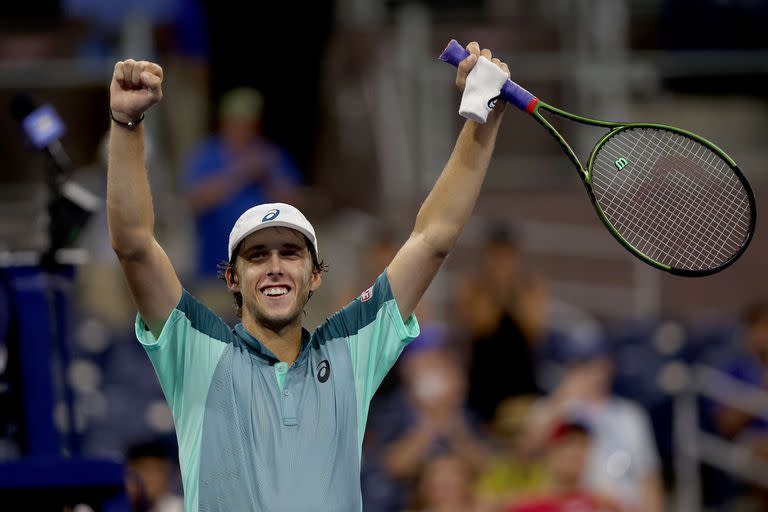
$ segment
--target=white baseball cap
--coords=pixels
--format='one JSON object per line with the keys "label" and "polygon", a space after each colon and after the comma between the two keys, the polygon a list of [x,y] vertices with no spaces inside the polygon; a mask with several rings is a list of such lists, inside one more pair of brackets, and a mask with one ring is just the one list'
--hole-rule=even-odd
{"label": "white baseball cap", "polygon": [[285,227],[298,231],[307,237],[314,247],[315,255],[319,254],[317,241],[314,228],[298,209],[285,203],[268,203],[253,207],[244,212],[235,223],[230,233],[228,247],[228,260],[231,261],[233,252],[239,243],[249,235],[259,230],[270,227]]}

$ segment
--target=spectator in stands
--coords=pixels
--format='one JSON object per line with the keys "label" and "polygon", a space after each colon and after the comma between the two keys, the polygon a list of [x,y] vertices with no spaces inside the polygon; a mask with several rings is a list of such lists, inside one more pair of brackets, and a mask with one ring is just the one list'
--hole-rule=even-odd
{"label": "spectator in stands", "polygon": [[[764,389],[768,388],[768,303],[758,303],[748,308],[744,317],[744,328],[741,334],[741,352],[722,368],[729,375],[751,386]],[[731,439],[750,434],[768,434],[768,421],[754,416],[746,412],[732,407],[723,406],[717,409],[715,416],[718,432],[725,437]]]}
{"label": "spectator in stands", "polygon": [[503,401],[497,409],[492,426],[493,440],[496,444],[493,456],[486,469],[478,478],[476,488],[477,500],[491,510],[498,510],[502,505],[510,503],[519,495],[535,493],[544,489],[548,478],[547,472],[539,457],[526,442],[525,431],[525,422],[537,397],[531,396],[512,397]]}
{"label": "spectator in stands", "polygon": [[[546,293],[542,283],[523,274],[519,247],[515,234],[504,225],[493,225],[489,231],[483,251],[482,264],[479,269],[465,275],[458,289],[456,302],[460,313],[467,318],[470,339],[469,358],[470,362],[468,402],[471,409],[488,425],[492,422],[496,409],[503,400],[509,397],[538,393],[534,347],[543,334]],[[482,293],[477,293],[478,286],[482,286]],[[497,377],[504,374],[503,380]]]}
{"label": "spectator in stands", "polygon": [[490,455],[488,446],[479,434],[479,426],[466,407],[466,377],[453,353],[448,349],[444,329],[422,329],[422,334],[404,351],[398,368],[401,375],[402,387],[392,393],[388,399],[379,404],[375,417],[371,417],[370,428],[380,447],[373,456],[377,457],[390,482],[398,487],[403,504],[408,502],[408,492],[415,484],[423,462],[445,454],[451,454],[459,459],[468,471],[476,472],[482,470]]}
{"label": "spectator in stands", "polygon": [[[221,291],[221,285],[216,279],[218,265],[226,260],[227,237],[231,227],[243,211],[257,204],[273,202],[287,202],[301,207],[299,190],[301,175],[290,156],[279,146],[265,138],[261,133],[262,96],[258,91],[245,87],[231,89],[221,98],[218,114],[219,124],[218,131],[200,143],[188,156],[182,178],[184,194],[196,219],[198,276],[205,282],[210,282],[215,290]],[[226,302],[232,302],[227,293],[220,293]]]}
{"label": "spectator in stands", "polygon": [[[726,374],[758,391],[766,392],[768,387],[768,303],[755,303],[747,308],[742,323],[742,328],[738,335],[739,339],[738,352],[721,368]],[[763,462],[768,460],[768,420],[727,404],[718,403],[713,405],[715,426],[719,434],[726,438],[747,446],[752,454]],[[768,510],[768,492],[764,488],[746,483],[729,475],[717,472],[712,483],[707,490],[718,494],[716,499],[732,503],[738,502],[749,510]]]}
{"label": "spectator in stands", "polygon": [[618,512],[624,510],[614,500],[602,497],[584,489],[584,482],[592,436],[591,430],[587,423],[571,418],[564,418],[555,424],[548,437],[545,445],[546,463],[550,477],[547,489],[542,492],[513,500],[507,510],[509,512],[567,512],[571,511],[588,512]]}
{"label": "spectator in stands", "polygon": [[167,443],[160,441],[149,441],[134,444],[128,448],[126,455],[126,499],[113,500],[105,505],[104,512],[182,512],[184,508],[182,497],[174,491],[172,483],[173,479],[174,456]]}
{"label": "spectator in stands", "polygon": [[586,420],[593,435],[585,479],[587,489],[615,499],[627,509],[645,512],[660,512],[663,508],[663,492],[660,474],[658,451],[647,413],[634,403],[611,394],[613,369],[607,342],[599,338],[585,338],[563,344],[561,356],[566,365],[561,381],[551,395],[535,406],[528,427],[529,442],[537,446],[544,446],[547,434],[559,418],[575,415]]}

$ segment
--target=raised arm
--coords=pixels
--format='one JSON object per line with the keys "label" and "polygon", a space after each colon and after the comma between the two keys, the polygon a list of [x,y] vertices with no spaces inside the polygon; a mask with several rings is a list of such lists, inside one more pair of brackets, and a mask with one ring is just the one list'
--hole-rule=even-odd
{"label": "raised arm", "polygon": [[[499,101],[485,124],[479,124],[471,120],[466,121],[446,166],[419,211],[413,232],[393,260],[387,270],[387,275],[401,314],[404,319],[412,313],[446,257],[454,245],[473,210],[491,158],[505,103]],[[491,51],[486,49],[481,50],[475,41],[465,47],[472,54],[457,67],[456,86],[463,91],[467,76],[481,55],[491,60],[503,70],[508,73],[507,65],[492,57]]]}
{"label": "raised arm", "polygon": [[[118,257],[135,303],[142,318],[155,336],[159,335],[166,320],[180,299],[182,291],[181,285],[167,256],[154,237],[154,214],[144,155],[144,135],[142,122],[131,129],[113,121],[110,132],[107,189],[107,201],[110,235],[113,248]],[[139,120],[150,107],[162,99],[162,68],[156,64],[145,61],[125,60],[116,64],[110,88],[110,107],[114,118],[123,123]]]}

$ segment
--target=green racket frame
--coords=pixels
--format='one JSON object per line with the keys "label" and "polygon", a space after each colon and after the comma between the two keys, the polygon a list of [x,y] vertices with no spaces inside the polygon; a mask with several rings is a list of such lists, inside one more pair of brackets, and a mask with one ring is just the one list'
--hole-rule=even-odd
{"label": "green racket frame", "polygon": [[[681,276],[694,277],[710,275],[722,270],[730,265],[743,254],[752,239],[756,224],[756,209],[755,198],[750,185],[733,159],[712,142],[696,134],[680,128],[656,123],[624,123],[599,120],[573,114],[548,104],[538,98],[530,113],[557,141],[577,170],[600,220],[619,243],[634,255],[653,267]],[[595,157],[603,145],[613,136],[621,131],[634,128],[655,128],[673,132],[694,140],[712,150],[729,165],[745,189],[749,199],[751,214],[748,233],[737,252],[722,264],[712,269],[699,270],[679,269],[655,260],[640,251],[626,240],[611,223],[595,197],[592,188],[592,173]],[[586,169],[565,139],[540,112],[541,109],[563,118],[586,125],[608,128],[608,132],[599,140],[590,153]]]}

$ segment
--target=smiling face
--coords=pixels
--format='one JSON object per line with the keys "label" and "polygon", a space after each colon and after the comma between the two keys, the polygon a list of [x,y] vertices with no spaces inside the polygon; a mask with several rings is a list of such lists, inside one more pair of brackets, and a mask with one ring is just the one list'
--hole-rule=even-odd
{"label": "smiling face", "polygon": [[284,328],[300,325],[301,321],[300,316],[311,292],[315,291],[321,284],[321,273],[313,269],[312,256],[303,235],[294,230],[288,228],[275,227],[260,230],[248,236],[240,246],[234,270],[227,270],[227,282],[229,289],[233,292],[242,294],[243,304],[243,323],[253,322],[275,332],[281,332]]}

